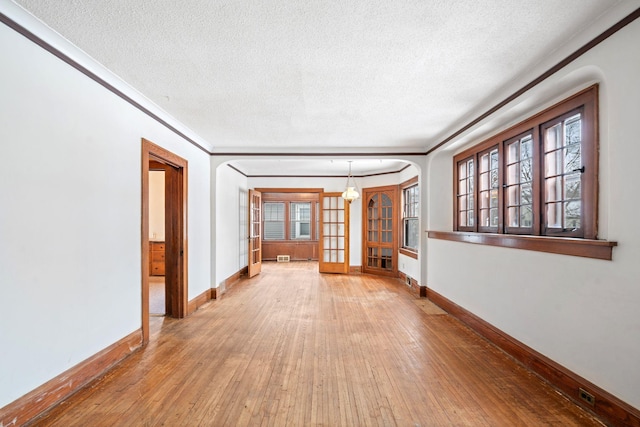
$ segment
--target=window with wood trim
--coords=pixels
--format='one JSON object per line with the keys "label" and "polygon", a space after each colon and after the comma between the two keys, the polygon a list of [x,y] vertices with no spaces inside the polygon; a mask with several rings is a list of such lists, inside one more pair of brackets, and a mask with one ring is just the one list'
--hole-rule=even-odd
{"label": "window with wood trim", "polygon": [[[416,177],[401,184],[402,193],[401,207],[402,205],[402,239],[401,252],[407,255],[411,255],[417,254],[419,245],[419,188]],[[411,252],[407,254],[406,251]]]}
{"label": "window with wood trim", "polygon": [[461,153],[454,157],[454,230],[458,231],[585,238],[594,240],[597,236],[597,195],[598,161],[597,84],[525,121]]}
{"label": "window with wood trim", "polygon": [[263,205],[263,241],[318,241],[318,195],[310,193],[262,193]]}
{"label": "window with wood trim", "polygon": [[290,223],[290,240],[298,240],[302,239],[311,240],[311,202],[289,202]]}

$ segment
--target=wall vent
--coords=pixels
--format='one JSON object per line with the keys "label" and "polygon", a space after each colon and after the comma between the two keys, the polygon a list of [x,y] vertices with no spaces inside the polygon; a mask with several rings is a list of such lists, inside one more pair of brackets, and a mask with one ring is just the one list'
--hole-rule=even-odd
{"label": "wall vent", "polygon": [[290,262],[290,255],[277,255],[277,262]]}

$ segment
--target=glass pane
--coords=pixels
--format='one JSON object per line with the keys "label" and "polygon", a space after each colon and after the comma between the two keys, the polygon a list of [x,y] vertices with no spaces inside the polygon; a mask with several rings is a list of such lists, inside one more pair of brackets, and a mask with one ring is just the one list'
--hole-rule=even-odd
{"label": "glass pane", "polygon": [[563,150],[559,150],[545,154],[545,177],[549,177],[557,175],[562,174],[564,170],[563,167],[564,162],[563,159]]}
{"label": "glass pane", "polygon": [[581,148],[580,144],[575,144],[568,146],[565,150],[564,168],[566,172],[572,172],[576,170],[581,168]]}
{"label": "glass pane", "polygon": [[519,207],[515,206],[516,207],[509,207],[507,210],[507,222],[509,227],[518,227],[519,225]]}
{"label": "glass pane", "polygon": [[521,139],[520,154],[520,159],[522,160],[531,159],[532,157],[532,140],[531,136],[526,136]]}
{"label": "glass pane", "polygon": [[491,219],[490,226],[493,227],[497,227],[498,225],[498,209],[496,208],[497,209],[492,208],[491,210],[490,208],[490,221]]}
{"label": "glass pane", "polygon": [[463,181],[459,181],[458,195],[459,194],[466,194],[467,192],[467,181],[465,180],[461,180]]}
{"label": "glass pane", "polygon": [[518,186],[511,186],[507,188],[507,205],[509,206],[518,205],[519,203],[519,197]]}
{"label": "glass pane", "polygon": [[480,193],[480,207],[481,209],[485,209],[489,207],[489,192],[487,191],[483,191],[485,192]]}
{"label": "glass pane", "polygon": [[499,207],[498,206],[498,190],[496,189],[490,191],[490,207],[495,208]]}
{"label": "glass pane", "polygon": [[331,238],[329,237],[324,237],[323,240],[323,248],[325,251],[331,248]]}
{"label": "glass pane", "polygon": [[581,175],[577,173],[575,174],[565,176],[565,199],[570,200],[579,200],[581,197]]}
{"label": "glass pane", "polygon": [[562,203],[549,203],[547,206],[547,226],[551,228],[562,228]]}
{"label": "glass pane", "polygon": [[566,120],[565,125],[565,140],[566,145],[577,144],[581,143],[581,116],[582,115],[578,114]]}
{"label": "glass pane", "polygon": [[467,176],[467,169],[466,164],[467,163],[463,162],[459,164],[458,177],[460,180],[464,180]]}
{"label": "glass pane", "polygon": [[530,205],[523,205],[520,209],[520,226],[523,227],[532,227],[533,223],[533,217],[532,206]]}
{"label": "glass pane", "polygon": [[498,151],[499,150],[495,149],[490,152],[491,160],[491,166],[490,166],[492,170],[497,170],[498,168]]}
{"label": "glass pane", "polygon": [[459,210],[462,211],[466,211],[468,208],[467,201],[467,197],[466,195],[464,196],[460,196],[459,199]]}
{"label": "glass pane", "polygon": [[565,228],[570,229],[576,229],[580,228],[581,216],[581,205],[580,201],[571,201],[564,204],[565,209],[564,210],[565,217],[564,220]]}
{"label": "glass pane", "polygon": [[323,200],[323,209],[329,209],[330,207],[331,202],[331,198],[329,197],[324,197]]}
{"label": "glass pane", "polygon": [[496,168],[495,170],[491,170],[490,176],[491,174],[490,183],[490,188],[498,188],[498,171]]}
{"label": "glass pane", "polygon": [[[263,235],[264,240],[283,240],[285,237],[285,232],[284,221],[279,222],[269,221],[271,222],[265,221],[264,224],[264,237]],[[257,235],[258,230],[254,230],[254,235]]]}
{"label": "glass pane", "polygon": [[562,188],[562,177],[557,177],[553,178],[549,178],[545,180],[545,186],[546,190],[545,195],[545,201],[552,202],[559,201],[563,199]]}
{"label": "glass pane", "polygon": [[527,183],[520,186],[520,203],[523,204],[532,204],[533,202],[533,196],[532,185],[531,183]]}
{"label": "glass pane", "polygon": [[519,171],[519,164],[516,163],[507,167],[507,184],[513,184],[518,183]]}
{"label": "glass pane", "polygon": [[487,173],[483,173],[480,177],[480,190],[485,190],[489,189],[491,184],[490,179],[490,174],[488,171]]}
{"label": "glass pane", "polygon": [[337,262],[340,263],[344,263],[344,255],[345,255],[344,251],[338,251],[337,256]]}
{"label": "glass pane", "polygon": [[488,209],[484,209],[479,211],[480,218],[478,223],[482,226],[487,227],[490,225],[489,211]]}
{"label": "glass pane", "polygon": [[562,142],[561,124],[558,124],[552,127],[551,127],[546,130],[544,138],[545,140],[544,144],[545,152],[548,152],[560,148]]}
{"label": "glass pane", "polygon": [[323,262],[330,262],[330,251],[324,251],[323,256]]}
{"label": "glass pane", "polygon": [[510,164],[517,162],[519,160],[518,145],[517,143],[513,143],[508,145],[507,150],[507,162]]}
{"label": "glass pane", "polygon": [[480,157],[480,171],[484,171],[488,170],[489,166],[489,155],[487,152]]}
{"label": "glass pane", "polygon": [[459,213],[459,219],[458,221],[460,226],[468,226],[467,221],[467,213],[466,211],[462,211],[460,212]]}
{"label": "glass pane", "polygon": [[531,182],[532,180],[532,160],[530,159],[526,159],[528,160],[523,160],[520,165],[520,182]]}
{"label": "glass pane", "polygon": [[345,248],[345,244],[344,246],[345,239],[342,237],[338,237],[336,243],[336,247],[341,250],[344,250]]}

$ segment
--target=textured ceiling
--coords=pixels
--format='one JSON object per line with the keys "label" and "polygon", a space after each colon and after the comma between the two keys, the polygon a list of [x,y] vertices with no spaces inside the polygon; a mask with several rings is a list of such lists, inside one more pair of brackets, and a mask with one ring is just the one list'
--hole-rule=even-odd
{"label": "textured ceiling", "polygon": [[409,151],[426,150],[477,114],[478,109],[491,105],[498,94],[522,78],[545,62],[550,54],[564,48],[576,49],[574,36],[595,27],[593,37],[602,31],[593,24],[621,3],[638,3],[627,0],[477,0],[349,0],[325,1],[239,0],[235,1],[115,0],[16,0],[22,6],[161,107],[208,143],[207,149],[215,152],[325,150],[339,149]]}

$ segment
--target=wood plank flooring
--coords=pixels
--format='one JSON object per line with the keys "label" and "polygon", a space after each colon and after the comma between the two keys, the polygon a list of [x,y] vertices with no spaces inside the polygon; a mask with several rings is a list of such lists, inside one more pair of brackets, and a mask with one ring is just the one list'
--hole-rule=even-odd
{"label": "wood plank flooring", "polygon": [[361,275],[319,275],[316,262],[283,264],[265,263],[261,275],[241,281],[219,300],[213,301],[186,319],[152,318],[155,327],[150,344],[100,379],[53,410],[36,424],[44,426],[316,426],[598,426],[602,425],[454,319],[425,300],[416,300],[398,280]]}

